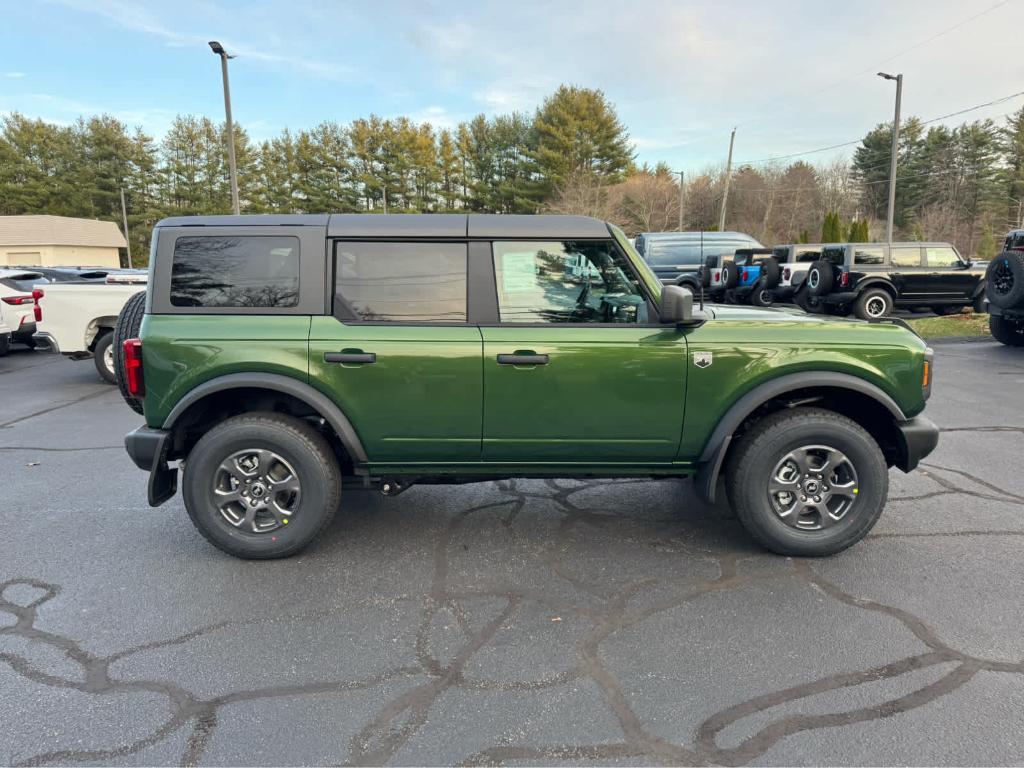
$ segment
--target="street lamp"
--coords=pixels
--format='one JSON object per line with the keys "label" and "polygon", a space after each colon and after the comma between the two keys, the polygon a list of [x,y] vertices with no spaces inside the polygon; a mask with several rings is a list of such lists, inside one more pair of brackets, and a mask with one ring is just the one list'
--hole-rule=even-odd
{"label": "street lamp", "polygon": [[896,80],[895,114],[892,129],[892,140],[889,183],[889,193],[886,238],[887,243],[892,243],[894,217],[896,182],[898,145],[901,100],[903,76],[902,74],[893,75],[879,71],[878,76],[888,80]]}
{"label": "street lamp", "polygon": [[220,43],[216,41],[210,41],[209,45],[212,51],[221,59],[228,147],[230,181],[233,211],[237,216],[240,212],[234,140],[227,61],[234,57],[228,54]]}

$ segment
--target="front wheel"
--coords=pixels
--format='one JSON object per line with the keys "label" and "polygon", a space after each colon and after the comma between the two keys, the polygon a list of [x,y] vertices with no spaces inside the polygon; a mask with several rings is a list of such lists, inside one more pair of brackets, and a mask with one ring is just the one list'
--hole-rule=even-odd
{"label": "front wheel", "polygon": [[750,295],[750,303],[754,306],[763,308],[771,306],[774,301],[774,295],[771,289],[762,282],[755,286]]}
{"label": "front wheel", "polygon": [[835,412],[814,408],[797,408],[775,413],[756,422],[739,441],[727,461],[726,489],[733,509],[749,534],[767,549],[786,556],[825,556],[844,550],[864,538],[877,521],[885,505],[888,489],[888,472],[884,457],[876,441],[855,422]]}
{"label": "front wheel", "polygon": [[284,414],[266,412],[242,415],[225,420],[206,433],[189,453],[182,484],[185,506],[196,528],[210,543],[229,554],[245,559],[270,559],[291,556],[307,546],[331,520],[340,502],[341,483],[339,467],[327,440],[308,423]]}
{"label": "front wheel", "polygon": [[1024,321],[1017,321],[1008,319],[1002,316],[994,315],[989,315],[989,325],[992,336],[998,341],[1005,345],[1016,347],[1024,346]]}
{"label": "front wheel", "polygon": [[112,342],[114,335],[110,332],[106,332],[95,342],[93,353],[95,366],[97,371],[104,380],[112,385],[117,383]]}

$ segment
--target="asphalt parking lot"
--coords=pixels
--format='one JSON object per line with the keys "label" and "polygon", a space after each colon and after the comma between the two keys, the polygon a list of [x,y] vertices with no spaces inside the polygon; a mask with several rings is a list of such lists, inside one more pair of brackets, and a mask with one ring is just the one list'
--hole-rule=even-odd
{"label": "asphalt parking lot", "polygon": [[945,432],[923,469],[908,476],[893,470],[890,504],[871,537],[853,549],[826,560],[797,561],[766,554],[753,546],[727,511],[698,503],[687,482],[506,482],[454,487],[416,487],[392,500],[366,491],[344,493],[342,510],[324,538],[296,559],[262,563],[237,561],[211,548],[191,526],[179,498],[154,511],[145,504],[145,476],[126,458],[121,437],[141,421],[96,374],[92,364],[21,351],[0,359],[0,554],[0,764],[83,764],[772,764],[1019,764],[1024,762],[1024,471],[1024,354],[991,341],[936,345],[936,379],[929,414]]}

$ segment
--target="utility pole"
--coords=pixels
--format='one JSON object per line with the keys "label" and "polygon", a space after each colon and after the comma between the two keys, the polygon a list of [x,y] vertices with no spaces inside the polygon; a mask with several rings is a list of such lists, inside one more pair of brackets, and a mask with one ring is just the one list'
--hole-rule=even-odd
{"label": "utility pole", "polygon": [[892,139],[889,184],[889,192],[886,237],[886,243],[892,243],[894,218],[897,171],[897,162],[901,101],[903,74],[894,75],[880,72],[877,75],[887,80],[896,80],[895,112],[892,130]]}
{"label": "utility pole", "polygon": [[128,267],[133,268],[131,253],[131,249],[125,200],[123,186],[120,190],[120,199],[122,211],[124,235],[126,240],[127,249]]}
{"label": "utility pole", "polygon": [[383,213],[387,215],[387,191],[385,186],[383,189]]}
{"label": "utility pole", "polygon": [[225,107],[231,194],[233,211],[236,216],[240,213],[239,195],[238,191],[236,162],[231,105],[227,60],[232,58],[218,41],[210,41],[209,45],[215,54],[221,57],[222,75]]}
{"label": "utility pole", "polygon": [[684,171],[680,170],[679,173],[680,180],[679,185],[679,208],[678,229],[681,233],[684,229],[684,202],[685,196],[684,175]]}
{"label": "utility pole", "polygon": [[734,127],[731,134],[727,163],[723,196],[721,206],[718,231],[724,231],[728,196],[731,179],[731,170],[734,141],[736,132],[736,128]]}

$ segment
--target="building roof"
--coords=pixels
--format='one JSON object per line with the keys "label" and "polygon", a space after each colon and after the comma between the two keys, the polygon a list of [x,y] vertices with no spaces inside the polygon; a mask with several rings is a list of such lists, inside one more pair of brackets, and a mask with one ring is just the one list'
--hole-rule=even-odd
{"label": "building roof", "polygon": [[49,215],[14,215],[0,217],[0,246],[23,246],[58,245],[112,247],[123,248],[127,246],[126,240],[114,222]]}
{"label": "building roof", "polygon": [[459,214],[310,214],[306,215],[263,215],[171,217],[160,221],[157,226],[170,227],[291,226],[313,226],[326,227],[328,237],[371,238],[381,237],[430,238],[489,238],[518,237],[605,238],[609,236],[608,225],[599,219],[580,216],[549,215]]}

